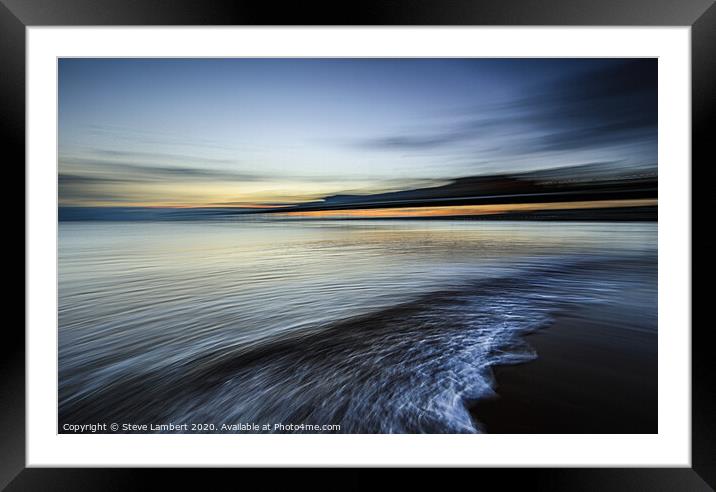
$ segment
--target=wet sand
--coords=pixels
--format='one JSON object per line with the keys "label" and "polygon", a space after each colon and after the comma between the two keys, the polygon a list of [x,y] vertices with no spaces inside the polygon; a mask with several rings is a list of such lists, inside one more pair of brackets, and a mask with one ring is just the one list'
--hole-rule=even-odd
{"label": "wet sand", "polygon": [[[637,317],[630,316],[629,309],[615,312],[594,307],[579,307],[557,315],[554,324],[527,336],[527,340],[537,352],[538,358],[525,364],[495,367],[497,397],[477,401],[471,408],[471,413],[483,431],[490,433],[596,433],[658,433],[657,389],[657,333],[655,327],[642,324]],[[611,313],[606,319],[604,313]]]}

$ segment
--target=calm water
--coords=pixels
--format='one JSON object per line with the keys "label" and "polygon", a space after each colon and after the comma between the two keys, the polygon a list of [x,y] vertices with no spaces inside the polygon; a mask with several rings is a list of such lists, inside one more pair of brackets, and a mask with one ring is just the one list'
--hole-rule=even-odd
{"label": "calm water", "polygon": [[492,393],[491,365],[524,361],[536,356],[520,335],[547,325],[558,310],[585,303],[602,303],[606,314],[629,303],[634,319],[622,318],[631,328],[656,329],[656,223],[524,223],[449,221],[240,221],[78,222],[59,224],[59,423],[124,422],[158,424],[175,423],[339,424],[342,432],[479,432],[480,426],[466,410],[470,401]]}

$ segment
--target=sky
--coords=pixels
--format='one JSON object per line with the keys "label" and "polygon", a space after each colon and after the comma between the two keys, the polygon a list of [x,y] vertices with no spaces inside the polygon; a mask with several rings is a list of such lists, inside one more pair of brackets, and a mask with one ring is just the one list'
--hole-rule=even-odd
{"label": "sky", "polygon": [[306,202],[341,193],[374,193],[445,184],[456,178],[590,164],[639,169],[657,166],[657,60],[653,59],[131,59],[64,58],[59,60],[59,203],[65,206],[218,206],[261,207]]}

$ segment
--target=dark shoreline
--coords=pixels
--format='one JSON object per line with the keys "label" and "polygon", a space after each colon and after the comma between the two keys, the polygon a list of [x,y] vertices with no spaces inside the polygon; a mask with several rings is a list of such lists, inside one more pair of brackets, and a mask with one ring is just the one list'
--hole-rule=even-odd
{"label": "dark shoreline", "polygon": [[642,434],[658,432],[657,372],[657,331],[652,328],[621,323],[618,318],[601,319],[599,307],[579,307],[557,314],[554,324],[526,336],[526,340],[537,352],[538,358],[524,364],[494,367],[497,396],[474,402],[469,410],[483,432],[505,434],[523,433],[528,434],[604,434],[617,433]]}
{"label": "dark shoreline", "polygon": [[[402,221],[406,220],[437,221],[463,220],[468,221],[524,221],[547,222],[656,222],[658,218],[658,206],[636,206],[632,207],[612,207],[597,209],[577,209],[543,210],[475,215],[423,216],[401,217],[308,217],[278,216],[282,220],[305,221],[319,220],[360,221]],[[58,207],[58,222],[108,221],[106,222],[127,221],[174,221],[197,220],[217,218],[244,218],[255,221],[257,217],[268,217],[275,218],[285,211],[239,211],[227,208],[187,209],[157,208],[106,207]]]}

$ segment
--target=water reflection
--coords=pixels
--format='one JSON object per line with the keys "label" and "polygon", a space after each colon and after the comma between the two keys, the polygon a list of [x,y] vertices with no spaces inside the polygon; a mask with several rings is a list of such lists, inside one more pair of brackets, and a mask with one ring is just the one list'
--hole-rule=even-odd
{"label": "water reflection", "polygon": [[630,294],[645,327],[656,328],[656,223],[507,223],[396,221],[278,221],[61,223],[59,246],[59,351],[60,423],[84,423],[91,420],[146,422],[311,422],[340,424],[342,432],[474,432],[479,430],[466,411],[465,402],[491,392],[490,367],[497,363],[525,360],[535,356],[519,335],[547,324],[553,312],[571,303],[601,303],[610,310]]}

